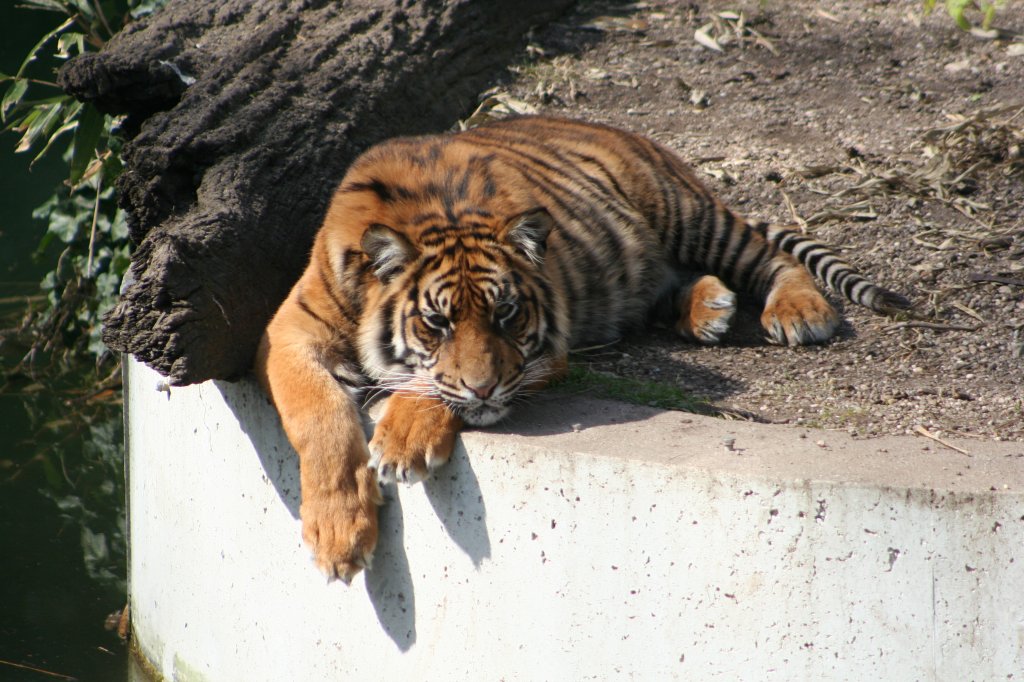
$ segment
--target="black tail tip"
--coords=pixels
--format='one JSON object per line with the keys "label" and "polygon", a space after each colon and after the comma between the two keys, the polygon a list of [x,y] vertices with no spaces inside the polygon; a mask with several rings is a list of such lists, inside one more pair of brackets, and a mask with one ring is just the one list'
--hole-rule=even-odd
{"label": "black tail tip", "polygon": [[891,316],[913,312],[914,306],[912,302],[901,294],[880,287],[879,286],[870,306],[872,310],[878,313]]}

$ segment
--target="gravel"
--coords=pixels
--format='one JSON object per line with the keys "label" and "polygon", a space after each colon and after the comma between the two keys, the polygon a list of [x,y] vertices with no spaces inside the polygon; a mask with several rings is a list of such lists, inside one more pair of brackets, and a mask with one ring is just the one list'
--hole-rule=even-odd
{"label": "gravel", "polygon": [[[848,320],[834,340],[821,346],[790,348],[768,345],[757,323],[755,303],[747,303],[735,328],[717,348],[688,345],[664,330],[647,330],[608,348],[577,355],[572,360],[627,377],[672,383],[726,411],[769,422],[841,429],[859,436],[927,432],[984,439],[1024,441],[1024,111],[1024,63],[1020,42],[980,37],[958,30],[943,12],[924,17],[919,0],[881,2],[639,3],[627,6],[591,3],[535,36],[523,64],[500,91],[546,113],[610,123],[654,137],[678,150],[704,180],[744,215],[786,223],[807,220],[806,230],[832,245],[878,283],[908,295],[933,324],[887,319],[834,299]],[[1024,33],[1024,13],[1012,2],[996,17],[999,28]],[[719,43],[721,52],[700,45],[693,36],[700,29]]]}

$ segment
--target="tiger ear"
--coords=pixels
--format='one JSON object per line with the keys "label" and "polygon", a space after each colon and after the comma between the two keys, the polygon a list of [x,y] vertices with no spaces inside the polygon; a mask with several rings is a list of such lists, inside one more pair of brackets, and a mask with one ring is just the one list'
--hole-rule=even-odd
{"label": "tiger ear", "polygon": [[516,247],[531,261],[537,265],[542,264],[546,249],[546,242],[549,235],[554,226],[554,220],[548,211],[543,208],[537,208],[518,215],[509,220],[504,235],[505,240]]}
{"label": "tiger ear", "polygon": [[405,265],[416,258],[418,251],[406,237],[389,227],[375,222],[364,233],[361,240],[362,249],[371,261],[374,268],[374,274],[383,282],[387,282],[401,271]]}

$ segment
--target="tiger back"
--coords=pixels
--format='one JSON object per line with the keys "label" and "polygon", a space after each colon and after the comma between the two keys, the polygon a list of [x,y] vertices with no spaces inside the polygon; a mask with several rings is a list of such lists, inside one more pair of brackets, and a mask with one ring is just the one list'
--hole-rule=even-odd
{"label": "tiger back", "polygon": [[[762,324],[773,342],[795,344],[825,341],[834,333],[840,318],[815,286],[812,273],[851,300],[883,313],[907,308],[904,298],[870,283],[823,244],[779,227],[743,220],[704,187],[674,153],[649,139],[606,126],[553,118],[527,116],[455,134],[391,140],[369,150],[353,164],[336,193],[314,245],[310,265],[266,330],[256,368],[301,459],[304,533],[320,565],[330,576],[348,579],[369,562],[376,536],[375,496],[367,480],[412,482],[448,460],[456,431],[464,425],[489,425],[505,416],[515,402],[565,370],[570,347],[613,340],[665,308],[680,335],[704,343],[716,343],[728,328],[735,309],[735,291],[747,291],[763,300]],[[361,391],[370,385],[390,393],[369,445],[354,434]]]}

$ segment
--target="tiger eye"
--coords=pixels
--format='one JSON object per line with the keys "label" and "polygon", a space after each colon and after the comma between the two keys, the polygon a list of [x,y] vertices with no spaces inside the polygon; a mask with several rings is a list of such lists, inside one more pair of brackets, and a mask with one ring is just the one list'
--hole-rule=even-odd
{"label": "tiger eye", "polygon": [[512,317],[517,312],[518,307],[515,303],[509,302],[500,302],[495,309],[495,318],[500,321],[505,321]]}
{"label": "tiger eye", "polygon": [[431,327],[438,330],[446,330],[450,324],[448,319],[442,314],[434,312],[429,312],[422,315],[424,322]]}

